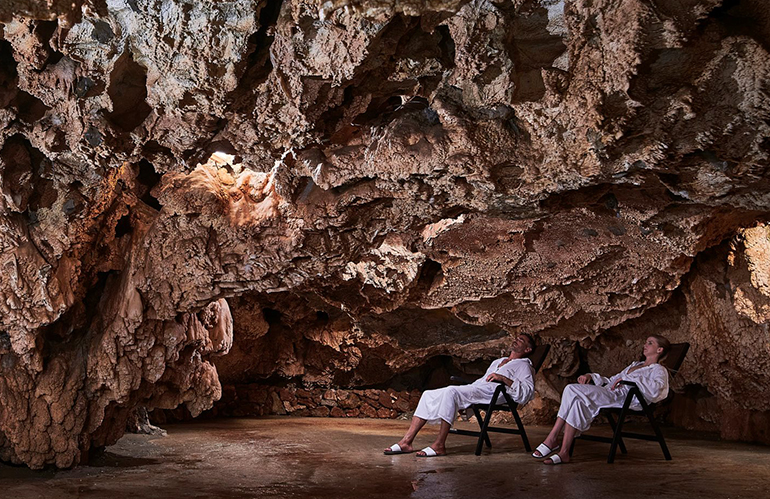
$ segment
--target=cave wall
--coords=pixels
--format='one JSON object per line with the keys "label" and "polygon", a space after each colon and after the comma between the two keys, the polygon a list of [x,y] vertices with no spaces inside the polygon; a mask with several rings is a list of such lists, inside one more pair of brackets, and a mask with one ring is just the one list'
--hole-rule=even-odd
{"label": "cave wall", "polygon": [[[461,369],[504,350],[511,331],[533,332],[556,347],[538,381],[539,407],[548,407],[580,367],[606,371],[621,367],[651,330],[694,343],[681,379],[684,402],[670,417],[686,426],[720,429],[726,437],[767,441],[768,375],[766,238],[770,198],[768,187],[770,19],[761,0],[626,0],[400,1],[236,0],[206,4],[190,0],[7,1],[0,8],[0,400],[0,459],[33,467],[74,465],[95,448],[117,441],[133,409],[186,407],[194,415],[212,406],[226,385],[295,383],[295,387],[358,390],[425,376],[432,358]],[[737,429],[736,417],[752,422]]]}

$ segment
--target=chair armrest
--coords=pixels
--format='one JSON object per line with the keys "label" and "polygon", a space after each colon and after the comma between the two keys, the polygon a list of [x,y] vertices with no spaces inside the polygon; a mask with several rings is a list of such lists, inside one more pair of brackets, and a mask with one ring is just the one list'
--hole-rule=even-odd
{"label": "chair armrest", "polygon": [[619,382],[623,385],[629,386],[630,388],[627,398],[634,397],[638,400],[644,411],[648,411],[652,409],[656,404],[651,404],[646,401],[640,389],[636,383],[630,381],[622,380]]}

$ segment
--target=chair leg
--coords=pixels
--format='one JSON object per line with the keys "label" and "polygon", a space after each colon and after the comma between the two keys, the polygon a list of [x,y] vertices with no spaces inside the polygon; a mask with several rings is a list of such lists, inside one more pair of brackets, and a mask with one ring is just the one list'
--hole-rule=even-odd
{"label": "chair leg", "polygon": [[488,448],[491,448],[491,442],[488,435],[488,432],[483,432],[483,419],[479,410],[477,407],[473,406],[472,408],[474,413],[482,435]]}
{"label": "chair leg", "polygon": [[666,460],[670,460],[672,459],[661,430],[654,418],[654,415],[649,407],[645,407],[645,412],[659,443],[663,453]]}
{"label": "chair leg", "polygon": [[480,456],[485,436],[487,436],[489,424],[491,420],[491,417],[499,395],[499,387],[495,392],[488,408],[485,415],[484,421],[478,441],[476,450],[475,455]]}
{"label": "chair leg", "polygon": [[516,423],[524,445],[526,451],[531,453],[532,451],[526,432],[520,417],[518,413],[517,408],[518,404],[511,399],[507,393],[503,392],[508,406],[513,416]]}
{"label": "chair leg", "polygon": [[[606,415],[609,422],[614,436],[616,429],[617,425],[614,418],[610,412],[606,412]],[[619,446],[623,454],[627,454],[627,450],[622,439],[622,435],[618,434],[619,442]]]}
{"label": "chair leg", "polygon": [[634,391],[632,389],[627,395],[620,413],[619,418],[613,437],[608,458],[608,464],[613,463],[618,444],[621,439],[622,429],[628,409],[634,395]]}

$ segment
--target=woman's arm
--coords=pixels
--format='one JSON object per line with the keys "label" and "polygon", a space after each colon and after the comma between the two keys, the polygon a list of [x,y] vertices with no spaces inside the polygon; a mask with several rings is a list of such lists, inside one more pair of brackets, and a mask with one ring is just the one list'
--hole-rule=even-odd
{"label": "woman's arm", "polygon": [[649,403],[654,403],[665,399],[668,394],[669,388],[669,378],[667,369],[659,364],[654,364],[648,369],[640,369],[626,376],[627,380],[636,383],[645,399]]}
{"label": "woman's arm", "polygon": [[610,383],[610,379],[607,378],[598,374],[599,373],[588,373],[587,377],[588,375],[595,386],[604,386]]}

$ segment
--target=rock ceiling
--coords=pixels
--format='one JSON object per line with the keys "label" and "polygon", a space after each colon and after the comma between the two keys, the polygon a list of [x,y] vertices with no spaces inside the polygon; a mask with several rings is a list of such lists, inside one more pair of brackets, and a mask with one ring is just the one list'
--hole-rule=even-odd
{"label": "rock ceiling", "polygon": [[279,377],[315,386],[365,387],[381,384],[440,355],[468,362],[501,350],[514,330],[535,333],[555,347],[537,386],[541,397],[552,399],[581,366],[610,371],[625,364],[647,334],[656,332],[693,345],[679,385],[691,395],[689,413],[712,419],[727,437],[768,441],[770,398],[770,251],[768,154],[770,150],[770,15],[762,0],[476,0],[372,1],[17,0],[0,5],[0,459],[33,467],[72,466],[92,449],[117,441],[135,407],[173,408],[183,403],[196,416],[221,396],[221,382],[249,382]]}

